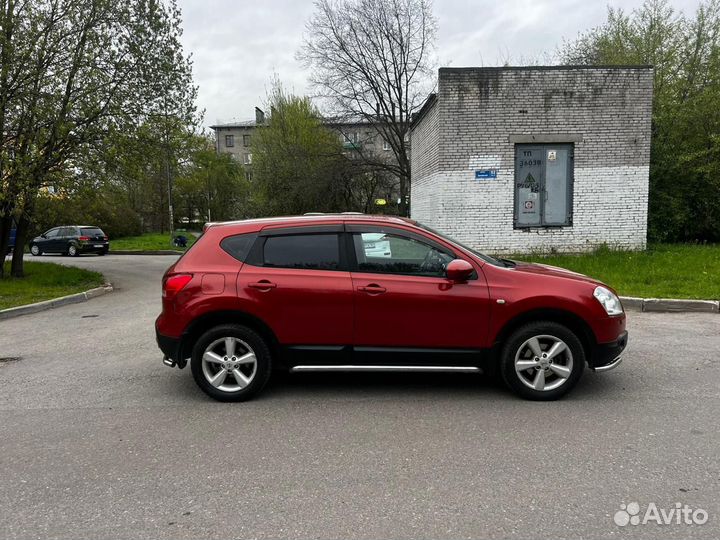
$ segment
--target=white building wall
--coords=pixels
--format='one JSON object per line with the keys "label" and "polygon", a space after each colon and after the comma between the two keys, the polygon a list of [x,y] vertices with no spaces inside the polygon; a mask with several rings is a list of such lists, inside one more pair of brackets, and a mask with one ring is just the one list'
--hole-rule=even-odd
{"label": "white building wall", "polygon": [[[472,69],[441,69],[437,99],[427,109],[413,127],[412,146],[423,151],[412,155],[411,211],[412,217],[481,251],[502,254],[552,250],[570,252],[586,251],[603,244],[622,249],[642,249],[646,246],[652,87],[652,70],[648,68],[584,68]],[[537,136],[539,142],[574,142],[573,222],[571,226],[515,229],[513,225],[515,141]],[[498,169],[497,179],[476,180],[474,172],[479,169]],[[440,156],[421,160],[420,156],[430,156],[435,145]]]}

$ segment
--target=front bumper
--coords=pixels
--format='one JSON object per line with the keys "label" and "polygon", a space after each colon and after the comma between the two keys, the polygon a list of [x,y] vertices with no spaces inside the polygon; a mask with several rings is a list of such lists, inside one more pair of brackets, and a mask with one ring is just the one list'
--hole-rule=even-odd
{"label": "front bumper", "polygon": [[599,372],[611,371],[621,363],[621,355],[628,343],[628,334],[625,330],[615,341],[607,343],[597,344],[592,353],[589,364],[590,368],[594,371]]}

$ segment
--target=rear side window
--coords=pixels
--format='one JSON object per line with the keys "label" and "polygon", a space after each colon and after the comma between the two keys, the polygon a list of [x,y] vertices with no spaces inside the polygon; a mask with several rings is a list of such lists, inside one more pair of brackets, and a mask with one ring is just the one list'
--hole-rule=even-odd
{"label": "rear side window", "polygon": [[244,263],[252,246],[257,237],[257,233],[251,233],[249,234],[242,234],[229,237],[226,238],[221,241],[220,245],[222,249],[233,257]]}
{"label": "rear side window", "polygon": [[[93,227],[82,227],[84,228],[80,228],[80,235],[83,236],[104,236],[104,235],[103,231],[99,228]],[[73,233],[68,233],[71,234]]]}
{"label": "rear side window", "polygon": [[340,269],[339,240],[337,234],[309,234],[307,235],[270,236],[266,240],[264,248],[263,266],[302,269],[329,270],[336,270]]}

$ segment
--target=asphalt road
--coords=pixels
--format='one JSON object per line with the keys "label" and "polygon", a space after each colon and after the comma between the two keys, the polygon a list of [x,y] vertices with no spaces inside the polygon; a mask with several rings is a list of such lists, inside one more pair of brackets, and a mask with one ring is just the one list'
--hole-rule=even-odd
{"label": "asphalt road", "polygon": [[[153,322],[160,305],[160,276],[173,257],[109,256],[46,259],[101,270],[117,288],[113,293],[84,303],[0,322],[0,357],[22,357],[18,361],[0,362],[0,538],[155,538],[606,538],[720,538],[720,316],[700,314],[629,314],[630,346],[621,368],[603,375],[587,372],[570,397],[555,403],[523,402],[481,377],[470,375],[294,375],[275,380],[257,400],[244,404],[213,403],[195,388],[189,371],[165,368],[154,342]],[[612,517],[623,505],[634,501],[669,511],[678,502],[709,513],[705,525],[616,525]]]}

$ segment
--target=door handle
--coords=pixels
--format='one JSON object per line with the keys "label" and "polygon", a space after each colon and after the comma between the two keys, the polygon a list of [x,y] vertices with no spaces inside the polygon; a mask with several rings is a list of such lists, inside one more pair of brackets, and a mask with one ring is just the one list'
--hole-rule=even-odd
{"label": "door handle", "polygon": [[248,284],[249,287],[265,292],[277,287],[277,285],[267,280],[260,280],[260,281]]}
{"label": "door handle", "polygon": [[373,295],[381,294],[386,292],[386,288],[383,287],[376,284],[368,284],[370,285],[358,287],[358,291],[367,293]]}

